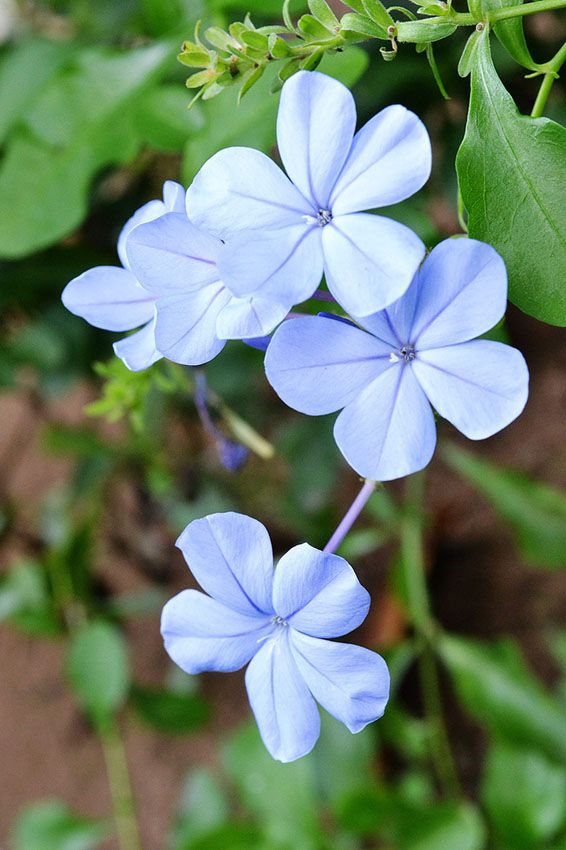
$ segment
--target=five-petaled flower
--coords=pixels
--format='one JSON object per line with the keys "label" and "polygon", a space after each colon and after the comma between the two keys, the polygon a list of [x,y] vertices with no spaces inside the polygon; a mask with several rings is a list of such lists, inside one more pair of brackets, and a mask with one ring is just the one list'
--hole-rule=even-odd
{"label": "five-petaled flower", "polygon": [[279,328],[269,346],[265,360],[268,379],[281,398],[293,408],[313,416],[343,409],[334,426],[335,439],[345,458],[360,475],[376,480],[389,480],[413,473],[427,465],[435,449],[436,433],[432,407],[471,439],[484,439],[505,427],[521,413],[528,396],[528,370],[522,354],[514,348],[494,341],[472,339],[490,330],[503,315],[506,307],[507,283],[504,263],[492,247],[472,239],[461,238],[442,241],[426,259],[406,294],[390,308],[359,320],[362,327],[330,317],[319,316],[295,318]]}
{"label": "five-petaled flower", "polygon": [[174,181],[166,181],[163,190],[163,201],[153,200],[144,205],[127,221],[119,235],[117,249],[122,266],[101,266],[88,270],[68,283],[62,294],[62,301],[68,310],[84,319],[97,328],[113,331],[126,331],[145,325],[139,331],[114,344],[114,351],[131,371],[140,371],[160,359],[161,355],[156,349],[155,336],[155,296],[143,287],[132,272],[127,252],[126,241],[131,231],[140,224],[154,220],[169,212],[185,209],[185,189]]}
{"label": "five-petaled flower", "polygon": [[209,596],[195,590],[185,590],[166,603],[162,617],[162,632],[168,654],[185,671],[192,674],[207,671],[234,671],[249,663],[245,679],[250,702],[265,745],[274,758],[287,763],[309,753],[320,733],[320,718],[315,700],[355,733],[383,714],[389,691],[389,673],[381,656],[363,647],[327,640],[350,632],[366,618],[370,597],[345,559],[316,550],[306,543],[293,548],[282,557],[274,570],[271,544],[267,531],[257,520],[235,513],[214,514],[192,522],[177,541],[196,579]]}
{"label": "five-petaled flower", "polygon": [[300,303],[312,295],[324,273],[328,287],[339,303],[351,314],[365,316],[383,308],[404,294],[424,254],[424,244],[410,229],[386,217],[362,212],[399,202],[417,192],[429,177],[431,161],[430,141],[423,123],[400,104],[388,107],[376,115],[355,136],[356,112],[353,96],[343,84],[318,72],[296,73],[283,87],[277,123],[278,149],[290,179],[265,154],[251,148],[233,147],[218,152],[201,168],[187,194],[189,217],[199,226],[228,243],[219,260],[222,278],[234,294],[244,296],[256,293],[272,299]]}

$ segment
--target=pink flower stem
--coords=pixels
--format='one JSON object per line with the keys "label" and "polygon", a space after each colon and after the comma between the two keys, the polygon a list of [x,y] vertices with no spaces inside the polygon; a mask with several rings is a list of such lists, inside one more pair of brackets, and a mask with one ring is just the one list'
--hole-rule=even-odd
{"label": "pink flower stem", "polygon": [[339,547],[363,509],[375,489],[377,482],[370,480],[366,480],[363,486],[323,550],[326,553],[333,553]]}

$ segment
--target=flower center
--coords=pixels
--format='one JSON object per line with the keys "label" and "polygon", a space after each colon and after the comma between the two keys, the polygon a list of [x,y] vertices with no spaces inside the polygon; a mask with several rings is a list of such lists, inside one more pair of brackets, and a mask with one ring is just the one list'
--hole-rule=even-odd
{"label": "flower center", "polygon": [[332,212],[327,209],[319,209],[316,218],[317,224],[318,222],[319,227],[324,227],[332,221],[333,217]]}
{"label": "flower center", "polygon": [[416,353],[415,346],[411,344],[405,344],[397,351],[391,352],[389,359],[392,363],[398,362],[402,360],[406,363],[410,362],[416,358]]}
{"label": "flower center", "polygon": [[281,627],[286,627],[288,626],[288,622],[280,616],[279,615],[275,615],[272,617],[272,621],[276,626]]}

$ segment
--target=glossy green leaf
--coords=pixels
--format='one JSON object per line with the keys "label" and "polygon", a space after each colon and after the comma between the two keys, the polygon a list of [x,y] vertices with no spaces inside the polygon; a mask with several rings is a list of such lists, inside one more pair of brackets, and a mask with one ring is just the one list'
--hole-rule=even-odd
{"label": "glossy green leaf", "polygon": [[70,646],[67,667],[69,680],[80,703],[96,724],[103,724],[122,707],[126,699],[129,687],[129,670],[126,644],[120,632],[113,626],[103,621],[94,621],[83,626],[73,635]]}
{"label": "glossy green leaf", "polygon": [[320,834],[316,811],[317,783],[309,760],[305,758],[285,765],[273,760],[266,750],[254,723],[250,723],[239,731],[229,742],[224,750],[223,761],[228,775],[238,791],[244,806],[263,826],[270,847],[291,847],[295,850],[318,850],[320,843]]}
{"label": "glossy green leaf", "polygon": [[566,266],[566,219],[564,215],[566,139],[566,128],[546,118],[534,119],[521,115],[499,79],[491,59],[488,31],[483,30],[474,53],[471,77],[471,97],[465,136],[458,153],[456,163],[461,194],[468,213],[469,236],[491,243],[501,254],[507,265],[510,300],[525,312],[551,324],[566,325],[566,293],[562,271]]}
{"label": "glossy green leaf", "polygon": [[439,651],[451,674],[459,697],[466,709],[493,734],[510,743],[525,746],[537,747],[551,759],[559,761],[566,759],[566,718],[556,699],[542,687],[528,669],[515,645],[508,641],[490,644],[452,636],[443,635],[439,642]]}
{"label": "glossy green leaf", "polygon": [[132,112],[135,101],[173,59],[173,49],[164,43],[120,53],[99,49],[87,49],[77,54],[73,65],[61,70],[27,111],[18,131],[11,135],[0,169],[0,194],[11,215],[3,218],[0,234],[0,257],[11,258],[19,257],[57,241],[78,226],[86,214],[90,183],[94,175],[106,165],[124,163],[134,157],[141,143],[135,129]]}
{"label": "glossy green leaf", "polygon": [[130,693],[130,703],[143,721],[154,728],[170,734],[183,734],[199,728],[206,723],[210,715],[208,704],[198,695],[134,685]]}
{"label": "glossy green leaf", "polygon": [[452,35],[456,28],[453,24],[447,23],[435,23],[425,20],[420,21],[400,21],[396,23],[397,35],[397,40],[401,43],[406,42],[419,44],[423,44],[437,41]]}
{"label": "glossy green leaf", "polygon": [[89,820],[77,816],[70,811],[65,804],[56,800],[51,800],[34,804],[20,814],[14,825],[13,836],[13,850],[92,850],[100,845],[109,830],[108,825],[100,821]]}
{"label": "glossy green leaf", "polygon": [[442,454],[451,466],[468,480],[486,497],[496,510],[511,526],[518,545],[525,560],[533,565],[551,568],[566,567],[566,496],[558,490],[532,479],[520,472],[501,468],[478,458],[454,446],[446,446]]}
{"label": "glossy green leaf", "polygon": [[[524,33],[522,16],[498,22],[493,27],[496,36],[512,57],[525,68],[535,71],[540,67],[533,59],[527,45]],[[518,5],[517,0],[481,0],[482,8],[486,11],[491,11]]]}
{"label": "glossy green leaf", "polygon": [[533,850],[546,844],[566,822],[566,769],[549,761],[541,753],[534,750],[518,748],[500,742],[494,744],[489,751],[482,785],[481,796],[491,822],[502,845],[510,850]]}

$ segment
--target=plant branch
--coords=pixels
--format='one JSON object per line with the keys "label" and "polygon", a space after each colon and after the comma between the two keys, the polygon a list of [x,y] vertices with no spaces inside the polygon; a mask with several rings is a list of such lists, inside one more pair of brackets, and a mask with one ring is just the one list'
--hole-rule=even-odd
{"label": "plant branch", "polygon": [[531,117],[535,118],[542,117],[550,91],[561,67],[566,60],[566,41],[560,49],[550,61],[543,66],[545,70],[544,77],[531,113]]}
{"label": "plant branch", "polygon": [[141,850],[142,847],[138,830],[135,807],[125,749],[117,721],[113,719],[106,724],[98,728],[99,735],[102,746],[111,796],[116,829],[120,850]]}
{"label": "plant branch", "polygon": [[444,721],[437,664],[433,650],[435,627],[431,612],[425,574],[425,563],[423,547],[423,521],[424,473],[418,473],[407,478],[405,507],[400,529],[401,558],[409,612],[413,626],[421,640],[421,650],[418,660],[418,668],[425,714],[429,726],[431,758],[438,780],[445,794],[451,798],[459,794],[459,782]]}

